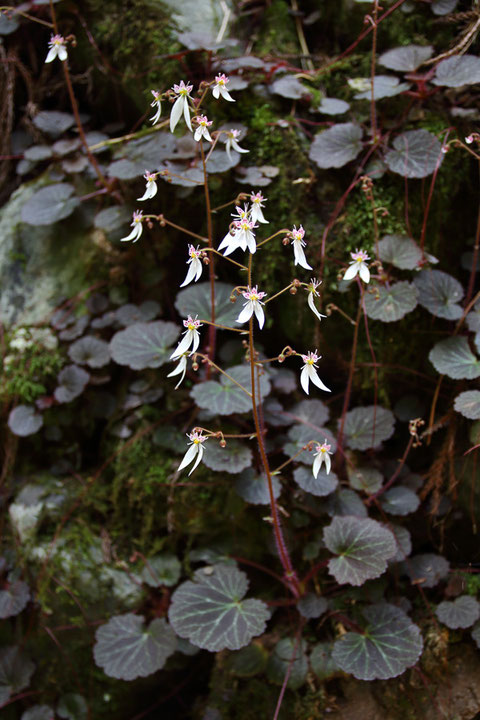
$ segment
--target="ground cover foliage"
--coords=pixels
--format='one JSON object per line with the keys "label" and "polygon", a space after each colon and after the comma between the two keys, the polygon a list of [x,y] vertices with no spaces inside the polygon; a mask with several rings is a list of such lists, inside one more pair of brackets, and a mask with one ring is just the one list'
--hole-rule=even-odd
{"label": "ground cover foliage", "polygon": [[[480,155],[478,95],[480,7],[474,0],[355,2],[238,2],[217,11],[210,33],[189,28],[161,2],[27,2],[0,14],[0,49],[4,63],[0,176],[3,180],[1,224],[2,332],[2,545],[0,559],[0,706],[6,719],[170,717],[208,719],[335,717],[345,677],[383,689],[385,717],[421,718],[456,647],[480,648],[477,522],[480,430],[480,331],[478,174]],[[46,281],[80,258],[81,268],[53,292]]]}

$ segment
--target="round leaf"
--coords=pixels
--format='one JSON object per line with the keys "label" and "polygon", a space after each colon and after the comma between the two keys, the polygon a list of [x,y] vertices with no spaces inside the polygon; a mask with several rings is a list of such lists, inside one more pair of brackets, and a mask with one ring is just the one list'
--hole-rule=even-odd
{"label": "round leaf", "polygon": [[394,431],[394,415],[390,410],[377,406],[367,406],[353,409],[347,413],[344,428],[345,435],[347,444],[350,449],[359,450],[364,450],[375,447],[392,436]]}
{"label": "round leaf", "polygon": [[368,514],[365,506],[360,498],[355,491],[341,488],[328,498],[325,508],[327,512],[331,517],[340,516],[355,516],[361,518],[365,518]]}
{"label": "round leaf", "polygon": [[362,144],[361,140],[363,132],[360,127],[352,123],[342,123],[334,126],[315,136],[310,148],[309,155],[310,159],[323,169],[332,168],[338,168],[343,166],[358,156],[362,149]]}
{"label": "round leaf", "polygon": [[455,336],[447,338],[437,343],[432,349],[429,354],[430,361],[438,372],[454,379],[474,379],[480,376],[480,362],[475,356],[470,349],[467,338]]}
{"label": "round leaf", "polygon": [[438,270],[424,270],[415,278],[414,282],[418,292],[418,302],[431,313],[436,316],[450,320],[456,320],[461,317],[463,310],[458,304],[462,299],[464,294],[461,284],[454,278],[448,274]]}
{"label": "round leaf", "polygon": [[[175,306],[180,315],[185,318],[189,315],[195,316],[196,314],[201,319],[209,320],[211,316],[211,306],[210,283],[197,283],[180,291],[177,295],[175,302]],[[215,285],[215,318],[217,323],[229,327],[238,327],[235,322],[239,312],[238,302],[234,304],[230,302],[232,286],[218,281]]]}
{"label": "round leaf", "polygon": [[394,48],[382,54],[378,60],[379,64],[389,69],[404,72],[414,72],[418,67],[432,56],[433,50],[433,46],[422,46],[413,44],[411,45]]}
{"label": "round leaf", "polygon": [[[192,388],[191,395],[199,407],[210,411],[216,414],[226,415],[251,411],[252,405],[251,399],[236,383],[240,383],[247,391],[251,391],[251,379],[249,366],[241,365],[225,370],[235,382],[222,374],[219,381],[207,381],[196,385]],[[264,374],[260,376],[260,392],[257,398],[258,403],[269,394],[271,387],[268,377]]]}
{"label": "round leaf", "polygon": [[80,203],[80,199],[76,196],[72,196],[75,190],[72,185],[65,183],[56,183],[42,188],[33,194],[22,207],[21,216],[23,222],[36,226],[41,225],[51,225],[69,216]]}
{"label": "round leaf", "polygon": [[290,671],[287,687],[291,689],[297,689],[303,685],[306,679],[308,668],[308,664],[305,649],[305,643],[301,640],[298,644],[295,640],[288,638],[284,638],[277,643],[272,654],[269,659],[267,667],[267,675],[270,680],[278,685],[282,684],[288,671]]}
{"label": "round leaf", "polygon": [[433,587],[441,580],[447,576],[449,571],[449,564],[447,560],[441,556],[431,553],[427,553],[414,556],[405,562],[405,569],[407,574],[413,583],[421,585],[428,588]]}
{"label": "round leaf", "polygon": [[454,404],[454,409],[469,419],[475,420],[480,419],[480,391],[476,390],[461,392],[455,399]]}
{"label": "round leaf", "polygon": [[368,293],[365,297],[365,306],[368,317],[372,319],[377,319],[383,322],[395,322],[402,318],[416,307],[418,294],[415,286],[407,281],[403,281],[387,286],[376,286],[374,294]]}
{"label": "round leaf", "polygon": [[55,399],[60,403],[66,403],[70,402],[81,394],[89,381],[90,377],[89,373],[73,364],[67,366],[60,371],[57,379],[59,384],[54,393]]}
{"label": "round leaf", "polygon": [[432,12],[436,15],[441,16],[446,15],[454,10],[458,4],[458,0],[433,0],[431,7]]}
{"label": "round leaf", "polygon": [[412,270],[416,268],[422,259],[422,254],[421,250],[415,242],[407,236],[401,235],[386,235],[379,241],[378,246],[380,259],[385,263],[389,263],[400,269]]}
{"label": "round leaf", "polygon": [[57,706],[57,713],[60,718],[64,718],[66,720],[86,720],[88,713],[88,708],[87,703],[84,697],[77,693],[66,693],[61,697]]}
{"label": "round leaf", "polygon": [[293,99],[299,99],[306,95],[310,92],[308,88],[303,85],[298,78],[293,75],[286,75],[274,81],[270,87],[271,92],[280,96]]}
{"label": "round leaf", "polygon": [[366,467],[362,467],[358,468],[347,468],[349,482],[352,488],[356,490],[362,491],[368,494],[374,494],[380,489],[383,483],[383,477],[381,473],[374,468]]}
{"label": "round leaf", "polygon": [[102,668],[108,676],[124,680],[132,680],[138,677],[145,677],[156,672],[163,667],[167,659],[176,650],[176,640],[175,635],[164,619],[154,619],[146,630],[144,623],[144,618],[130,613],[111,618],[106,624],[98,628],[96,632],[96,643],[94,647],[94,655],[95,663]]}
{"label": "round leaf", "polygon": [[447,601],[441,602],[436,609],[436,615],[441,622],[451,629],[467,628],[473,625],[480,618],[480,603],[474,598],[470,596],[460,596],[451,602]]}
{"label": "round leaf", "polygon": [[170,587],[177,584],[181,571],[181,564],[177,558],[173,555],[163,554],[148,559],[148,563],[146,563],[141,573],[142,580],[151,587],[156,587],[163,586]]}
{"label": "round leaf", "polygon": [[72,344],[67,352],[69,356],[76,364],[86,364],[92,368],[99,368],[104,366],[110,362],[110,352],[108,343],[93,336],[85,336]]}
{"label": "round leaf", "polygon": [[232,652],[228,659],[227,664],[229,672],[239,677],[252,677],[264,671],[268,660],[268,653],[262,646],[255,642],[238,651]]}
{"label": "round leaf", "polygon": [[[266,476],[256,474],[253,469],[248,468],[239,475],[235,480],[235,491],[247,502],[251,504],[261,504],[268,505],[270,502],[270,496]],[[281,486],[277,476],[272,476],[272,483],[274,498],[276,499],[280,496],[281,490]]]}
{"label": "round leaf", "polygon": [[323,114],[330,115],[337,115],[345,113],[350,107],[349,103],[341,99],[324,97],[321,101],[320,105],[318,106],[317,111]]}
{"label": "round leaf", "polygon": [[313,671],[321,681],[328,678],[338,671],[339,669],[336,663],[332,660],[333,643],[323,642],[314,646],[310,658],[310,663]]}
{"label": "round leaf", "polygon": [[115,315],[118,322],[122,325],[126,327],[135,323],[144,322],[149,322],[155,319],[160,310],[160,305],[155,301],[145,301],[139,306],[129,303],[122,306],[116,310]]}
{"label": "round leaf", "polygon": [[27,658],[21,648],[16,646],[9,646],[0,649],[0,706],[8,701],[11,695],[22,690],[28,686],[32,675],[35,669],[35,665]]}
{"label": "round leaf", "polygon": [[328,603],[326,599],[313,593],[308,593],[301,597],[297,604],[297,607],[300,613],[304,618],[311,619],[316,619],[326,612],[328,608]]}
{"label": "round leaf", "polygon": [[338,477],[333,471],[328,474],[322,468],[315,479],[311,468],[300,466],[294,470],[293,476],[295,481],[303,490],[316,496],[323,497],[332,493],[338,487]]}
{"label": "round leaf", "polygon": [[0,619],[3,619],[17,615],[25,608],[30,598],[30,593],[28,585],[22,581],[11,581],[6,588],[0,590]]}
{"label": "round leaf", "polygon": [[290,417],[292,421],[301,423],[315,430],[321,429],[328,420],[330,413],[328,406],[321,401],[316,399],[305,399],[293,406],[290,410],[285,412],[286,416]]}
{"label": "round leaf", "polygon": [[417,495],[409,488],[399,486],[391,488],[382,495],[381,502],[384,511],[392,515],[404,516],[414,512],[419,508],[420,501]]}
{"label": "round leaf", "polygon": [[71,114],[58,111],[40,111],[33,119],[33,124],[39,129],[54,138],[59,136],[75,124],[75,117]]}
{"label": "round leaf", "polygon": [[463,55],[457,55],[443,60],[437,65],[435,75],[431,83],[439,86],[454,87],[460,87],[465,85],[479,83],[480,81],[480,58],[477,56],[467,54]]}
{"label": "round leaf", "polygon": [[400,608],[386,604],[377,604],[366,608],[363,613],[367,621],[367,626],[364,634],[349,632],[344,635],[335,643],[332,657],[334,662],[345,672],[352,674],[355,678],[363,680],[388,679],[399,676],[409,667],[413,666],[420,657],[423,647],[423,642],[419,629]]}
{"label": "round leaf", "polygon": [[[409,89],[411,84],[405,83],[400,83],[398,77],[386,75],[376,75],[374,78],[373,90],[374,100],[378,100],[383,98],[395,96]],[[371,101],[371,81],[366,79],[365,85],[368,87],[364,90],[355,94],[354,98],[358,100],[363,99]]]}
{"label": "round leaf", "polygon": [[108,233],[110,233],[121,229],[124,230],[125,226],[131,219],[131,214],[125,206],[120,206],[116,205],[102,210],[95,216],[94,222],[94,226],[103,230]]}
{"label": "round leaf", "polygon": [[3,12],[0,16],[0,36],[8,35],[14,32],[18,28],[20,23],[19,18],[15,15],[9,17],[5,14]]}
{"label": "round leaf", "polygon": [[203,464],[207,467],[214,471],[220,472],[222,471],[231,474],[236,474],[241,472],[252,465],[252,452],[250,448],[233,440],[228,442],[226,447],[222,448],[219,444],[214,442],[209,444],[205,451],[203,458]]}
{"label": "round leaf", "polygon": [[173,594],[169,612],[170,623],[179,637],[188,638],[192,644],[212,652],[217,652],[224,649],[237,650],[247,645],[253,637],[263,633],[270,614],[267,607],[262,601],[254,599],[243,600],[248,588],[248,581],[245,574],[234,567],[222,565],[204,568],[196,572],[193,581],[188,581],[180,585]]}
{"label": "round leaf", "polygon": [[334,576],[338,583],[348,583],[359,587],[367,580],[379,577],[385,570],[387,566],[387,560],[395,555],[397,548],[394,537],[390,531],[374,520],[348,516],[346,517],[335,517],[332,522],[324,531],[324,541],[327,548],[338,556],[328,561],[329,572]]}
{"label": "round leaf", "polygon": [[394,150],[387,151],[385,162],[391,171],[407,178],[423,178],[433,173],[440,165],[443,159],[443,154],[441,150],[441,144],[437,138],[425,129],[408,131],[397,137],[393,143]]}
{"label": "round leaf", "polygon": [[388,528],[392,533],[395,539],[397,550],[396,554],[391,558],[389,562],[400,562],[405,560],[410,555],[412,548],[411,536],[408,530],[402,526],[392,525],[388,525]]}
{"label": "round leaf", "polygon": [[178,326],[170,322],[158,321],[147,323],[136,323],[116,333],[110,342],[110,350],[113,360],[120,365],[126,365],[135,370],[141,370],[147,368],[157,368],[169,362],[173,343],[177,340],[179,333]]}
{"label": "round leaf", "polygon": [[17,405],[17,407],[10,411],[8,418],[8,426],[14,435],[18,435],[21,437],[27,437],[27,435],[33,435],[43,426],[43,418],[39,413],[35,412],[35,408],[31,405]]}
{"label": "round leaf", "polygon": [[35,705],[24,712],[21,717],[21,720],[53,720],[55,715],[54,711],[50,706],[44,705]]}

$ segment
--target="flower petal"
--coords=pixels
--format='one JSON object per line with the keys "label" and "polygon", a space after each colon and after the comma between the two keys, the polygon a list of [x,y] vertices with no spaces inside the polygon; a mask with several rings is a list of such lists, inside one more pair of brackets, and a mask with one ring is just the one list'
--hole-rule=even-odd
{"label": "flower petal", "polygon": [[259,325],[259,328],[262,329],[265,321],[265,316],[264,311],[260,303],[256,302],[254,305],[255,314]]}
{"label": "flower petal", "polygon": [[347,281],[352,279],[355,278],[359,270],[358,265],[359,264],[355,262],[348,267],[344,274],[343,279]]}
{"label": "flower petal", "polygon": [[45,60],[45,63],[49,63],[53,61],[57,56],[58,52],[58,48],[54,45],[49,51]]}
{"label": "flower petal", "polygon": [[319,312],[315,306],[313,292],[309,292],[308,295],[308,299],[307,301],[308,305],[312,311],[321,322],[322,317],[326,317]]}
{"label": "flower petal", "polygon": [[240,314],[236,320],[237,323],[242,324],[250,320],[254,311],[253,302],[249,301],[245,305],[243,309]]}
{"label": "flower petal", "polygon": [[170,359],[174,359],[179,357],[189,350],[192,343],[192,331],[188,330],[187,331],[174,352],[171,354]]}
{"label": "flower petal", "polygon": [[317,478],[318,474],[319,471],[322,465],[323,459],[323,453],[320,452],[316,454],[313,465],[312,472],[315,478]]}
{"label": "flower petal", "polygon": [[301,384],[303,389],[308,396],[309,393],[309,380],[308,367],[306,364],[302,369],[300,379]]}
{"label": "flower petal", "polygon": [[173,106],[170,117],[170,129],[172,133],[173,133],[178,122],[181,116],[183,108],[182,100],[183,100],[182,96],[178,97]]}
{"label": "flower petal", "polygon": [[309,366],[309,377],[313,384],[314,384],[321,389],[328,392],[331,392],[321,380],[319,377],[317,372],[313,366]]}
{"label": "flower petal", "polygon": [[188,449],[181,462],[177,469],[177,473],[183,469],[192,462],[195,456],[197,455],[199,446],[196,444],[192,444]]}
{"label": "flower petal", "polygon": [[184,282],[179,286],[183,287],[187,285],[194,280],[195,274],[196,274],[196,270],[194,265],[193,262],[189,265],[189,268],[186,276]]}
{"label": "flower petal", "polygon": [[361,263],[359,273],[360,277],[365,283],[369,283],[370,277],[370,272],[366,264],[365,263]]}

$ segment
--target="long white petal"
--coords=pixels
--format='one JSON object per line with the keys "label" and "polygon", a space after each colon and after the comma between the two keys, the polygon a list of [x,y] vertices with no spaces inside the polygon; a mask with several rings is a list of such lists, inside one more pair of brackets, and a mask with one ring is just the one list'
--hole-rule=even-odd
{"label": "long white petal", "polygon": [[312,472],[315,478],[317,478],[318,474],[319,471],[322,465],[323,457],[323,453],[318,453],[315,457],[313,465]]}
{"label": "long white petal", "polygon": [[313,313],[317,316],[320,321],[324,317],[326,317],[319,312],[315,306],[313,292],[309,292],[308,294],[308,298],[307,302],[309,306]]}
{"label": "long white petal", "polygon": [[325,453],[325,458],[326,474],[328,475],[330,471],[331,467],[331,462],[330,455],[327,453]]}
{"label": "long white petal", "polygon": [[212,91],[213,96],[215,99],[219,99],[220,88],[217,86],[215,86]]}
{"label": "long white petal", "polygon": [[248,149],[244,149],[240,147],[235,139],[232,139],[231,141],[231,145],[235,151],[239,152],[240,153],[248,153],[249,151]]}
{"label": "long white petal", "polygon": [[303,268],[312,270],[313,269],[307,262],[303,248],[300,243],[294,242],[295,265],[298,264]]}
{"label": "long white petal", "polygon": [[191,282],[192,282],[195,276],[196,272],[196,270],[192,262],[189,266],[189,268],[186,277],[184,281],[179,287],[183,287],[187,285]]}
{"label": "long white petal", "polygon": [[[133,242],[136,242],[140,236],[142,231],[142,224],[138,225],[136,224],[135,226],[128,236],[125,237],[120,239],[120,241],[128,241],[133,240]],[[139,232],[139,228],[140,226],[140,230]]]}
{"label": "long white petal", "polygon": [[248,301],[245,306],[236,320],[237,323],[242,324],[250,320],[254,311],[253,302]]}
{"label": "long white petal", "polygon": [[157,110],[154,116],[150,118],[150,120],[154,126],[160,120],[161,116],[161,107],[159,104],[158,106],[156,102],[154,102],[150,104],[153,108],[153,106],[157,106]]}
{"label": "long white petal", "polygon": [[170,117],[170,129],[172,133],[173,133],[178,122],[181,116],[183,108],[183,102],[182,104],[183,96],[178,97],[173,106]]}
{"label": "long white petal", "polygon": [[192,337],[191,332],[189,329],[185,334],[183,338],[180,342],[175,351],[171,354],[170,359],[174,359],[181,356],[184,353],[188,351],[192,342]]}
{"label": "long white petal", "polygon": [[200,463],[202,459],[204,451],[204,446],[200,444],[196,446],[198,449],[198,455],[196,460],[192,468],[188,474],[189,477],[194,471]]}
{"label": "long white petal", "polygon": [[196,130],[194,134],[194,140],[197,142],[201,140],[202,136],[202,127],[199,126]]}
{"label": "long white petal", "polygon": [[260,330],[261,328],[262,330],[265,320],[265,318],[264,311],[260,303],[256,302],[254,305],[255,314],[257,318]]}
{"label": "long white petal", "polygon": [[196,275],[195,280],[196,283],[200,278],[202,274],[203,269],[203,265],[200,259],[196,258],[195,258],[192,263],[192,264],[195,268]]}
{"label": "long white petal", "polygon": [[183,111],[185,122],[189,130],[193,132],[192,126],[191,124],[188,100],[186,96],[184,96],[183,99]]}
{"label": "long white petal", "polygon": [[177,375],[183,372],[185,367],[186,367],[186,356],[182,356],[179,361],[179,362],[173,371],[168,374],[167,377],[172,377]]}
{"label": "long white petal", "polygon": [[254,234],[251,232],[246,231],[245,233],[246,245],[252,255],[256,252],[256,243]]}
{"label": "long white petal", "polygon": [[219,88],[220,93],[222,97],[223,98],[228,101],[233,102],[235,102],[235,100],[231,97],[229,93],[225,87],[221,87],[223,88]]}
{"label": "long white petal", "polygon": [[347,269],[343,277],[344,280],[351,280],[356,277],[357,274],[359,269],[358,267],[358,263],[354,262],[356,263],[350,265]]}
{"label": "long white petal", "polygon": [[177,469],[177,473],[183,469],[192,462],[194,458],[198,451],[198,444],[192,444],[188,449],[178,468]]}
{"label": "long white petal", "polygon": [[57,56],[58,52],[58,48],[54,45],[49,51],[45,60],[45,63],[49,63],[53,61]]}
{"label": "long white petal", "polygon": [[58,49],[58,56],[61,61],[65,61],[66,60],[68,56],[66,48],[64,46],[60,46]]}
{"label": "long white petal", "polygon": [[365,263],[361,263],[359,273],[360,277],[365,283],[369,283],[370,279],[370,272],[366,264]]}
{"label": "long white petal", "polygon": [[213,141],[207,128],[205,128],[203,134],[203,135],[205,138],[205,140],[212,143]]}
{"label": "long white petal", "polygon": [[308,365],[305,365],[302,370],[301,373],[300,379],[301,385],[303,389],[308,396],[309,392],[309,382]]}
{"label": "long white petal", "polygon": [[190,355],[194,354],[197,350],[199,346],[200,342],[200,333],[196,330],[195,329],[191,331],[188,331],[193,333],[193,344],[192,349]]}
{"label": "long white petal", "polygon": [[328,392],[332,391],[328,388],[324,384],[319,377],[317,372],[315,368],[313,366],[309,366],[308,371],[309,369],[309,377],[313,384],[314,384],[321,389]]}
{"label": "long white petal", "polygon": [[151,194],[149,185],[147,185],[146,189],[143,196],[136,199],[139,201],[143,201],[146,200],[151,199],[152,195]]}

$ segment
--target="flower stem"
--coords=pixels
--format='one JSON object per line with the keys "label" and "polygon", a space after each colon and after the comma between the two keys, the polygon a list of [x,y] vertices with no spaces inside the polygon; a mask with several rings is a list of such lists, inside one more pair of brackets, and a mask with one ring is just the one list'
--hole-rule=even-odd
{"label": "flower stem", "polygon": [[[216,334],[215,319],[215,272],[213,256],[209,266],[209,271],[211,303],[210,307],[211,317],[211,323],[209,327],[209,340],[208,353],[211,358],[215,357]],[[213,249],[213,233],[211,207],[208,183],[208,177],[206,165],[205,155],[202,142],[199,143],[201,153],[203,169],[206,211],[208,242],[208,246]],[[209,379],[210,373],[210,366],[207,369],[207,379]]]}
{"label": "flower stem", "polygon": [[343,458],[343,441],[344,427],[346,415],[349,406],[355,368],[359,328],[363,307],[361,297],[358,304],[356,321],[355,323],[350,365],[349,372],[342,411],[341,420],[337,441],[337,448],[338,458]]}

